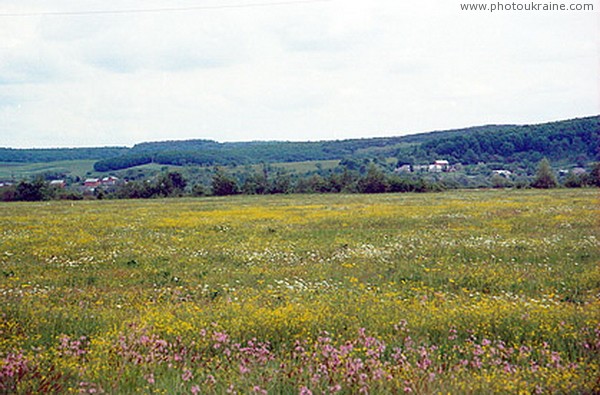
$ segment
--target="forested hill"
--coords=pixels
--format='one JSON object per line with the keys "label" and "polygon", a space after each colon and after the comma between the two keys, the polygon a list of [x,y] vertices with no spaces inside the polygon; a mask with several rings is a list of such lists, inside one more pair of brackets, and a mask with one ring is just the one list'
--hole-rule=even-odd
{"label": "forested hill", "polygon": [[600,116],[589,117],[534,125],[491,125],[454,130],[430,132],[398,137],[376,138],[310,142],[258,141],[221,143],[210,140],[195,140],[152,142],[138,144],[131,148],[117,147],[105,148],[43,149],[0,149],[0,162],[41,162],[76,159],[98,159],[94,168],[101,172],[127,168],[148,163],[182,165],[186,164],[207,165],[240,165],[258,163],[289,162],[354,158],[396,158],[401,162],[414,164],[427,163],[438,158],[465,164],[484,162],[506,163],[521,162],[537,162],[544,156],[555,162],[582,163],[599,160]]}
{"label": "forested hill", "polygon": [[472,164],[480,162],[509,163],[519,162],[534,163],[545,157],[555,162],[584,164],[598,159],[599,126],[600,116],[534,125],[492,125],[455,130],[424,133],[400,137],[357,139],[334,141],[304,142],[256,142],[222,143],[206,140],[171,141],[139,144],[133,147],[127,155],[99,161],[95,166],[96,171],[116,170],[152,162],[177,165],[191,164],[206,165],[239,165],[257,163],[289,162],[354,158],[393,157],[404,163],[419,164],[429,163],[436,159],[445,159],[455,163]]}
{"label": "forested hill", "polygon": [[437,134],[437,138],[432,138],[436,133],[427,134],[419,145],[399,152],[400,160],[404,157],[407,162],[441,157],[452,162],[460,162],[464,164],[472,164],[480,162],[501,162],[508,163],[528,161],[536,162],[545,157],[554,162],[573,163],[582,163],[600,160],[600,116],[590,117],[535,125],[513,126],[501,126],[478,128],[474,128],[462,133],[442,132]]}

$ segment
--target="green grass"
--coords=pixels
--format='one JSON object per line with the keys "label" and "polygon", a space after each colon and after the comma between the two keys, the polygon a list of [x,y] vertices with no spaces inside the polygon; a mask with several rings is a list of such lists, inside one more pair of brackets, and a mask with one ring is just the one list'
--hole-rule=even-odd
{"label": "green grass", "polygon": [[18,180],[38,175],[43,173],[50,172],[65,173],[70,176],[84,178],[88,172],[93,172],[93,165],[96,160],[75,160],[71,161],[46,162],[42,163],[26,163],[0,162],[0,179],[7,180]]}
{"label": "green grass", "polygon": [[[44,377],[51,377],[62,393],[76,393],[94,385],[108,393],[190,393],[196,384],[206,393],[222,394],[233,384],[238,393],[252,393],[256,385],[273,393],[299,393],[304,386],[316,393],[328,393],[338,383],[342,394],[353,394],[367,387],[370,393],[402,393],[408,388],[415,393],[597,393],[600,302],[600,241],[598,190],[519,190],[453,191],[431,194],[245,196],[144,200],[13,203],[0,203],[0,369],[16,365],[14,355],[22,353],[28,370],[16,384],[0,381],[12,393],[44,392]],[[347,355],[339,351],[350,344],[353,348]],[[266,350],[256,345],[267,341]]]}

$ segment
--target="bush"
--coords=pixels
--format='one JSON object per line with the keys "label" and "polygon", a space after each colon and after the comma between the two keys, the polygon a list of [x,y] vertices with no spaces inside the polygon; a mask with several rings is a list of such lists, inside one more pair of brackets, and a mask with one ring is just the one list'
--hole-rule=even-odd
{"label": "bush", "polygon": [[556,177],[553,172],[549,162],[545,157],[539,163],[535,178],[532,183],[532,187],[542,189],[546,189],[558,187],[558,183]]}

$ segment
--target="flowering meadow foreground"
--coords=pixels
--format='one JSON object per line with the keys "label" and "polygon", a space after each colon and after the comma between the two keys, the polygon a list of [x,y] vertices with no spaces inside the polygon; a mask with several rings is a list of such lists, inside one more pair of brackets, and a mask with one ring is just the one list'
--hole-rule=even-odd
{"label": "flowering meadow foreground", "polygon": [[551,191],[456,191],[434,194],[262,196],[140,201],[97,201],[0,204],[0,393],[325,394],[377,394],[600,393],[600,250],[598,190],[555,190]]}

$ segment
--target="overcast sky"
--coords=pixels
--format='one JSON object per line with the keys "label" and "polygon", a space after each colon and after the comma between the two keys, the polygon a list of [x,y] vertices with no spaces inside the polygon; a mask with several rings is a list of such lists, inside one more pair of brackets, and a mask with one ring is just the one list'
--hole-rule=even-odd
{"label": "overcast sky", "polygon": [[[0,147],[57,147],[129,145],[145,141],[200,138],[222,141],[271,140],[318,140],[397,135],[494,123],[534,123],[600,114],[600,0],[587,0],[595,6],[594,12],[488,12],[460,11],[460,0],[423,0],[404,3],[398,0],[334,0],[282,4],[276,0],[154,0],[136,1],[56,0],[50,1],[0,0],[0,103]],[[134,9],[147,12],[95,14],[59,14],[64,13]],[[186,7],[190,10],[149,12],[157,9]]]}

